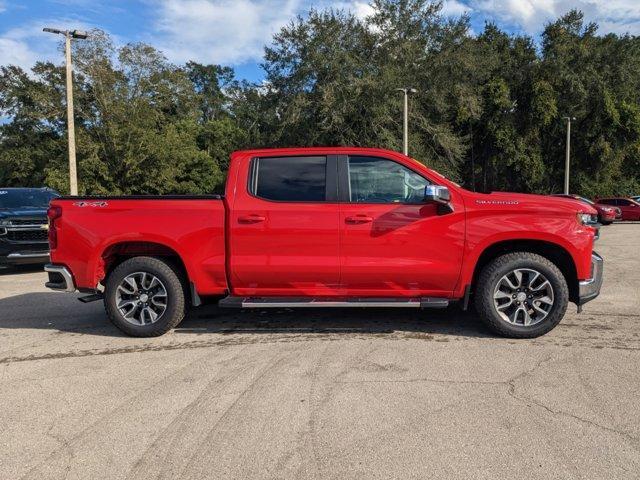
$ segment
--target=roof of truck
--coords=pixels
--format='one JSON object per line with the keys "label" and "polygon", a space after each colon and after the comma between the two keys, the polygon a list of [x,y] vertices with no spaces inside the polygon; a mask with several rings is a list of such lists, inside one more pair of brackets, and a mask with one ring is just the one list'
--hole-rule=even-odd
{"label": "roof of truck", "polygon": [[384,154],[403,155],[402,153],[386,149],[371,147],[341,146],[316,146],[312,147],[294,147],[272,148],[260,148],[234,151],[233,154],[270,154],[279,153],[291,155],[296,154],[323,153],[343,153]]}

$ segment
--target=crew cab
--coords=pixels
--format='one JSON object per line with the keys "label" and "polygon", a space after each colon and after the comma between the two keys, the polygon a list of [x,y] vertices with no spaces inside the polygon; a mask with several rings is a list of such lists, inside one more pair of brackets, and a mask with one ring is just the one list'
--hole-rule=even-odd
{"label": "crew cab", "polygon": [[37,264],[43,264],[49,261],[47,209],[51,199],[58,196],[57,192],[47,188],[0,188],[0,265]]}
{"label": "crew cab", "polygon": [[481,319],[498,334],[519,338],[540,336],[559,324],[570,301],[580,306],[599,295],[604,260],[593,251],[596,212],[591,206],[574,200],[515,193],[472,193],[409,157],[388,150],[364,148],[301,148],[239,151],[232,154],[224,196],[64,197],[53,201],[49,210],[51,259],[47,286],[55,290],[87,292],[84,301],[103,299],[109,319],[124,332],[137,336],[157,336],[180,324],[187,307],[214,300],[222,307],[242,308],[297,307],[377,307],[444,308],[456,301],[465,309],[473,302]]}

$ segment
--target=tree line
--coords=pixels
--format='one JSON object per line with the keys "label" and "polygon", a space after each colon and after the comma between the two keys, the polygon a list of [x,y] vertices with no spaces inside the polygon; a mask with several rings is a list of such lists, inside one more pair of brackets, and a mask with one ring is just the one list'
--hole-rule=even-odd
{"label": "tree line", "polygon": [[[571,191],[588,196],[640,194],[640,37],[614,34],[599,35],[596,24],[586,23],[582,13],[574,10],[546,25],[539,40],[506,32],[488,22],[481,32],[472,33],[469,16],[443,17],[441,3],[424,0],[372,0],[373,14],[363,19],[341,10],[313,10],[282,28],[265,48],[262,65],[265,80],[258,84],[238,80],[230,67],[195,63],[171,64],[156,48],[139,42],[116,47],[107,33],[94,29],[88,40],[74,43],[74,92],[79,186],[82,194],[112,194],[208,193],[222,190],[230,151],[258,147],[337,145],[366,146],[402,150],[402,95],[394,89],[411,86],[419,91],[410,98],[410,155],[470,189],[550,193],[562,191],[567,116],[576,118],[572,125]],[[7,119],[0,126],[0,186],[48,186],[68,193],[64,66],[39,61],[29,72],[11,64],[0,67],[0,114]]]}

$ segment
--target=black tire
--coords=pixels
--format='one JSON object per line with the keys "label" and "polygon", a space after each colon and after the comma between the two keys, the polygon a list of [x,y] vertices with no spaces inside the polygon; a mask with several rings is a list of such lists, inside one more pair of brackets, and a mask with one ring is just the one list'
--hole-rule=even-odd
{"label": "black tire", "polygon": [[600,223],[603,225],[607,226],[612,224],[614,222],[610,221],[601,221]]}
{"label": "black tire", "polygon": [[[566,279],[556,265],[543,256],[529,252],[513,252],[496,258],[484,267],[480,274],[474,296],[476,309],[482,321],[494,332],[502,336],[512,338],[533,338],[538,337],[552,330],[564,317],[569,301],[569,294]],[[533,269],[543,274],[549,281],[553,289],[554,299],[553,305],[546,317],[536,324],[530,326],[516,325],[507,321],[501,317],[497,310],[494,302],[493,293],[500,279],[505,275],[518,268],[526,268]]]}
{"label": "black tire", "polygon": [[[126,260],[116,267],[109,275],[105,286],[104,299],[105,310],[110,321],[119,329],[129,335],[139,337],[152,337],[162,335],[175,327],[183,320],[185,313],[185,288],[178,270],[170,263],[158,258],[140,256]],[[116,294],[118,287],[127,276],[137,272],[145,272],[153,275],[161,281],[166,290],[166,310],[155,322],[143,325],[136,325],[126,320],[116,305]]]}

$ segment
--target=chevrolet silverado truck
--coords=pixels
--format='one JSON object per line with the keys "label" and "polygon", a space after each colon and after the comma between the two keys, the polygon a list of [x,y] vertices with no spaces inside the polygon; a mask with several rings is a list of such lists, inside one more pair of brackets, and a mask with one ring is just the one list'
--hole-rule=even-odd
{"label": "chevrolet silverado truck", "polygon": [[47,210],[50,200],[58,196],[56,192],[48,188],[0,188],[0,265],[43,264],[49,261],[49,250],[47,230],[48,226],[47,215]]}
{"label": "chevrolet silverado truck", "polygon": [[481,320],[499,335],[528,339],[548,332],[561,321],[570,301],[580,306],[599,295],[604,260],[593,251],[596,211],[584,202],[526,194],[470,192],[413,159],[395,152],[368,148],[301,148],[240,151],[232,154],[224,196],[63,197],[53,201],[48,212],[51,263],[44,268],[50,274],[46,287],[67,292],[87,292],[84,301],[103,299],[108,317],[120,329],[133,336],[158,336],[179,325],[188,307],[214,300],[222,307],[248,308],[319,307],[379,307],[442,308],[459,301],[464,309],[473,303]]}

